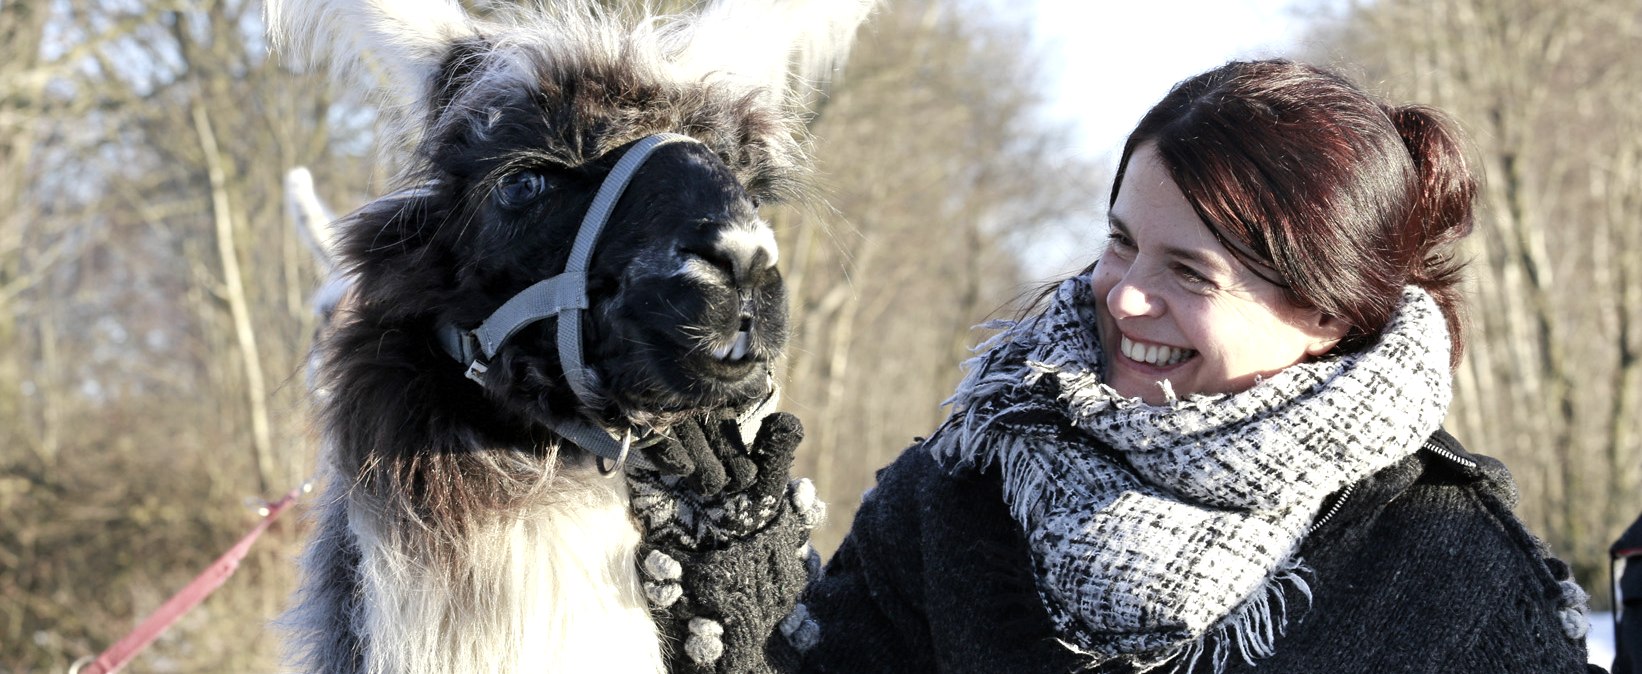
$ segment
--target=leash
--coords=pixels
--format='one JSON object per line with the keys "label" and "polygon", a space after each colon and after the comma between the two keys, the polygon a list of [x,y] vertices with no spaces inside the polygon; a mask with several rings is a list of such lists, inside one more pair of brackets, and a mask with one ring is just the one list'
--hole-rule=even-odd
{"label": "leash", "polygon": [[[436,332],[441,348],[466,369],[467,378],[482,384],[490,363],[507,339],[526,326],[546,318],[558,317],[557,343],[563,374],[578,399],[587,407],[593,407],[592,379],[582,359],[581,312],[589,307],[586,290],[588,265],[597,239],[627,185],[653,151],[668,144],[700,141],[685,135],[662,133],[645,137],[626,150],[600,186],[580,225],[564,272],[534,284],[510,298],[471,331],[451,324],[440,325]],[[632,448],[642,448],[662,440],[660,434],[628,427],[617,433],[579,414],[552,420],[549,424],[558,435],[597,455],[601,472],[608,476],[620,471]]]}
{"label": "leash", "polygon": [[305,483],[285,494],[279,501],[264,506],[258,510],[263,519],[233,546],[183,588],[152,613],[128,635],[92,659],[84,658],[70,668],[69,674],[115,674],[184,615],[222,585],[237,569],[240,562],[248,553],[252,545],[282,513],[311,488],[311,484]]}

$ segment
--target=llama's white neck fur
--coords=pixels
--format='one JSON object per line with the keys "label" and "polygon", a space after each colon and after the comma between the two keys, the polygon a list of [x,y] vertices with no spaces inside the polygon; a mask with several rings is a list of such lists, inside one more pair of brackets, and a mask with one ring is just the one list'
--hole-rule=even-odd
{"label": "llama's white neck fur", "polygon": [[384,527],[368,509],[356,504],[349,511],[349,526],[360,546],[364,615],[356,617],[366,645],[365,671],[375,674],[501,674],[543,672],[665,672],[662,654],[634,560],[640,536],[629,516],[625,478],[603,479],[589,466],[565,466],[554,478],[556,485],[532,505],[474,524],[463,550],[454,551],[456,563],[429,560],[433,537],[426,531],[403,531],[404,527]]}

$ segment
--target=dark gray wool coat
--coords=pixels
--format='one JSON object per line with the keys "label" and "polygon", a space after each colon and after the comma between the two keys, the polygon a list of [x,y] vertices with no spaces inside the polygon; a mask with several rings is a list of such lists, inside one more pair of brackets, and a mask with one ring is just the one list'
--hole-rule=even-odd
{"label": "dark gray wool coat", "polygon": [[[1249,665],[1234,653],[1226,672],[1365,674],[1402,673],[1484,674],[1602,672],[1587,664],[1582,625],[1583,599],[1559,582],[1569,574],[1511,513],[1517,491],[1504,467],[1493,459],[1467,454],[1451,436],[1439,430],[1434,439],[1445,451],[1423,451],[1333,497],[1300,551],[1310,568],[1311,601],[1290,591],[1290,627],[1275,643],[1275,654]],[[824,571],[803,593],[802,602],[820,637],[802,654],[778,632],[764,646],[775,671],[866,673],[968,672],[1083,672],[1084,661],[1057,643],[1037,595],[1024,536],[1006,509],[996,473],[948,473],[917,445],[880,473],[878,486],[867,496],[849,534]],[[1098,673],[1128,672],[1128,667],[1104,667]]]}

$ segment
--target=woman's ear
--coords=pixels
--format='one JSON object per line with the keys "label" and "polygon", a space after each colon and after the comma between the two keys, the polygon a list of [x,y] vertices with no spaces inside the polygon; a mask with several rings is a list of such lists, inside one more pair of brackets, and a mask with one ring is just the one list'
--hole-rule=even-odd
{"label": "woman's ear", "polygon": [[1314,339],[1307,347],[1307,354],[1311,357],[1318,357],[1329,353],[1343,338],[1350,330],[1350,324],[1339,318],[1325,314],[1319,311],[1314,315],[1308,330]]}

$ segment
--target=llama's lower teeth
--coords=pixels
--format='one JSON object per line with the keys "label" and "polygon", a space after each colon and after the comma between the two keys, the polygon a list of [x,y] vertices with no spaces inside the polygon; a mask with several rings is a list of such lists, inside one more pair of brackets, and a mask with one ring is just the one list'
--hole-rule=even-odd
{"label": "llama's lower teeth", "polygon": [[715,348],[712,353],[714,358],[721,361],[739,361],[746,357],[750,350],[750,335],[749,331],[744,330],[737,333],[735,338],[731,343]]}
{"label": "llama's lower teeth", "polygon": [[737,333],[737,337],[730,350],[729,359],[734,360],[740,360],[745,357],[749,349],[750,339],[750,335],[748,331],[741,331]]}

